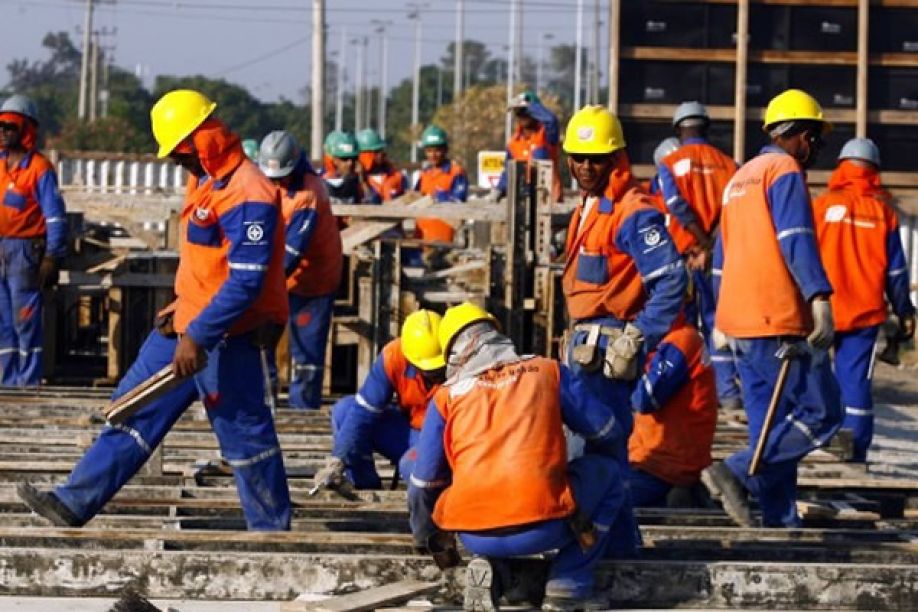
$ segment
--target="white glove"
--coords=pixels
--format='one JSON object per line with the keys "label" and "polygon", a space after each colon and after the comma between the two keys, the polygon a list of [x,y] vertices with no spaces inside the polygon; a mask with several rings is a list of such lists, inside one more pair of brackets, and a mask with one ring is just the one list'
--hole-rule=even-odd
{"label": "white glove", "polygon": [[493,202],[495,203],[499,201],[502,197],[501,191],[496,188],[492,188],[489,192],[486,198],[489,202]]}
{"label": "white glove", "polygon": [[820,350],[826,350],[832,345],[834,337],[834,322],[830,300],[823,298],[814,298],[811,303],[811,309],[814,326],[813,330],[807,339],[808,343],[813,347]]}
{"label": "white glove", "polygon": [[620,336],[616,338],[607,346],[604,367],[604,375],[609,378],[624,380],[634,380],[637,376],[637,356],[641,349],[644,340],[642,331],[635,325],[628,323]]}
{"label": "white glove", "polygon": [[314,479],[314,486],[318,488],[336,489],[345,483],[345,466],[343,462],[340,458],[333,456],[328,456],[326,460],[325,466],[316,473]]}
{"label": "white glove", "polygon": [[724,350],[729,348],[729,340],[728,336],[715,326],[712,333],[712,339],[713,345],[715,350],[720,351]]}

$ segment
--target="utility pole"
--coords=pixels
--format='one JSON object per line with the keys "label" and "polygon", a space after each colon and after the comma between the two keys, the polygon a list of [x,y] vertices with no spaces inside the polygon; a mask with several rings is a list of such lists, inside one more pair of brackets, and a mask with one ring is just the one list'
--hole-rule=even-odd
{"label": "utility pole", "polygon": [[536,86],[537,92],[540,92],[544,85],[544,76],[543,72],[544,68],[544,46],[546,42],[553,39],[555,37],[550,33],[545,33],[540,36],[538,46],[538,56],[537,73]]}
{"label": "utility pole", "polygon": [[392,25],[392,21],[372,20],[371,23],[377,25],[376,32],[380,35],[379,44],[380,48],[379,67],[379,85],[377,119],[377,128],[382,138],[385,138],[386,132],[386,127],[388,75],[388,33],[387,26]]}
{"label": "utility pole", "polygon": [[583,45],[582,36],[583,8],[583,0],[577,0],[576,17],[576,32],[574,73],[574,92],[573,101],[574,113],[581,108],[581,99],[582,49]]}
{"label": "utility pole", "polygon": [[608,99],[607,104],[610,111],[617,114],[618,108],[619,77],[620,71],[619,67],[620,51],[620,0],[609,0],[609,5],[608,32],[609,36],[608,47],[608,66],[607,70],[608,88]]}
{"label": "utility pole", "polygon": [[459,99],[463,90],[463,72],[464,62],[463,58],[464,50],[464,0],[457,0],[456,5],[456,37],[454,51],[453,94],[452,98],[453,102]]}
{"label": "utility pole", "polygon": [[516,0],[516,32],[515,43],[516,47],[515,52],[515,66],[514,79],[516,83],[522,83],[523,79],[523,64],[524,60],[523,45],[523,0]]}
{"label": "utility pole", "polygon": [[91,59],[89,97],[89,121],[94,122],[97,118],[97,113],[99,93],[100,49],[100,44],[98,32],[94,32],[91,39]]}
{"label": "utility pole", "polygon": [[343,96],[345,85],[345,76],[346,48],[347,30],[343,27],[341,31],[336,76],[335,126],[335,130],[340,132],[343,128]]}
{"label": "utility pole", "polygon": [[443,96],[443,71],[442,66],[437,66],[437,72],[438,76],[437,85],[437,107],[442,106]]}
{"label": "utility pole", "polygon": [[[507,105],[509,105],[513,96],[514,86],[516,43],[515,39],[517,34],[516,23],[518,0],[511,0],[510,9],[510,20],[508,32],[508,53],[507,76]],[[509,141],[512,127],[512,118],[511,113],[506,113],[505,117],[505,142]]]}
{"label": "utility pole", "polygon": [[599,100],[599,79],[600,72],[599,68],[600,62],[600,28],[601,24],[600,15],[600,4],[599,0],[594,0],[594,19],[592,35],[591,49],[592,61],[591,59],[590,89],[591,93],[589,99],[589,104],[597,104]]}
{"label": "utility pole", "polygon": [[373,95],[370,77],[369,56],[369,36],[363,36],[363,46],[362,51],[363,55],[364,77],[364,87],[365,91],[364,110],[365,115],[363,122],[364,128],[368,128],[372,127],[372,117]]}
{"label": "utility pole", "polygon": [[311,153],[312,159],[321,159],[324,134],[325,84],[325,0],[313,0],[312,64],[311,95]]}
{"label": "utility pole", "polygon": [[92,44],[91,40],[93,21],[93,14],[94,4],[93,0],[86,0],[86,10],[83,29],[83,44],[81,60],[81,66],[79,90],[78,111],[78,117],[81,121],[86,119],[89,82],[89,66]]}
{"label": "utility pole", "polygon": [[355,91],[355,110],[354,129],[355,133],[364,127],[365,78],[364,51],[365,47],[363,43],[364,38],[358,38],[351,41],[358,45],[356,64]]}
{"label": "utility pole", "polygon": [[[412,114],[411,123],[414,130],[419,124],[420,65],[421,59],[421,43],[422,21],[420,10],[423,6],[415,3],[408,4],[413,10],[409,15],[409,19],[413,19],[415,23],[414,62],[414,73],[412,91]],[[417,143],[412,141],[410,162],[416,163],[418,156]]]}

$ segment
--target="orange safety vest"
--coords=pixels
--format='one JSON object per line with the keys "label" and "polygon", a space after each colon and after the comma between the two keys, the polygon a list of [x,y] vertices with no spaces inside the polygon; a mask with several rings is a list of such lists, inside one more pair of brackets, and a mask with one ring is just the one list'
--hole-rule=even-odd
{"label": "orange safety vest", "polygon": [[517,126],[515,132],[508,143],[507,149],[511,159],[518,161],[530,161],[532,153],[535,149],[543,148],[547,150],[549,159],[552,163],[552,196],[556,201],[563,191],[560,174],[560,153],[558,145],[549,143],[546,136],[544,124],[540,124],[539,128],[528,135],[524,135],[521,127]]}
{"label": "orange safety vest", "polygon": [[287,189],[281,188],[281,206],[285,227],[290,224],[292,216],[298,211],[306,209],[315,209],[315,227],[307,249],[293,273],[287,277],[286,285],[289,292],[306,297],[322,296],[336,292],[340,283],[343,263],[341,239],[337,220],[332,214],[325,185],[321,178],[308,172],[304,174],[302,188],[289,197]]}
{"label": "orange safety vest", "polygon": [[[279,208],[279,196],[276,186],[262,174],[256,165],[247,159],[242,159],[234,171],[225,179],[226,183],[221,189],[214,189],[215,178],[200,182],[192,175],[186,189],[185,204],[180,218],[179,266],[176,274],[175,289],[177,297],[174,323],[177,332],[184,333],[187,327],[211,301],[228,278],[230,271],[228,258],[229,242],[222,234],[218,219],[236,206],[249,202],[272,203]],[[250,331],[268,322],[285,325],[289,311],[283,270],[284,228],[279,215],[275,230],[272,255],[259,297],[230,327],[228,335],[236,335]]]}
{"label": "orange safety vest", "polygon": [[558,364],[550,359],[536,357],[496,368],[439,390],[434,397],[435,406],[445,421],[444,442],[445,454],[452,471],[452,484],[443,491],[435,506],[433,520],[442,529],[449,531],[477,531],[511,527],[569,516],[576,508],[567,474],[566,444],[563,431],[560,404],[560,374]]}
{"label": "orange safety vest", "polygon": [[386,375],[395,391],[397,398],[397,403],[409,418],[410,425],[413,429],[420,430],[423,424],[429,402],[441,386],[435,385],[428,389],[419,370],[408,362],[401,348],[401,340],[396,338],[385,345],[382,350],[383,362]]}
{"label": "orange safety vest", "polygon": [[[689,486],[697,482],[701,471],[712,463],[711,452],[717,418],[717,397],[714,372],[701,336],[694,327],[683,322],[673,328],[660,343],[674,345],[683,355],[688,368],[689,380],[656,412],[635,414],[633,431],[628,443],[629,463],[675,486]],[[654,357],[651,353],[647,360],[648,366]]]}
{"label": "orange safety vest", "polygon": [[405,190],[405,183],[403,174],[387,160],[380,164],[376,164],[377,152],[373,151],[366,151],[359,154],[359,160],[366,172],[366,180],[371,189],[378,196],[382,202],[387,202],[403,194]]}
{"label": "orange safety vest", "polygon": [[[449,162],[449,170],[445,172],[439,167],[432,167],[424,169],[420,174],[418,191],[426,196],[430,196],[436,201],[437,192],[449,192],[456,177],[465,175],[465,170],[452,158]],[[453,242],[455,231],[452,225],[442,220],[434,218],[417,218],[416,223],[416,236],[422,240],[432,241]]]}
{"label": "orange safety vest", "polygon": [[27,154],[32,158],[24,169],[17,164],[13,169],[8,168],[8,158],[0,158],[0,185],[4,190],[2,205],[0,209],[0,236],[14,238],[31,238],[44,236],[46,232],[46,221],[40,205],[36,198],[35,190],[40,178],[47,172],[53,172],[53,168],[49,161],[39,152],[34,150]]}
{"label": "orange safety vest", "polygon": [[765,152],[752,159],[739,169],[725,190],[721,224],[721,237],[723,248],[722,278],[715,318],[716,327],[728,335],[741,338],[789,335],[806,336],[812,328],[811,313],[782,256],[769,207],[767,191],[778,179],[787,174],[801,172],[799,165],[790,155],[773,152]]}
{"label": "orange safety vest", "polygon": [[833,289],[831,300],[836,331],[849,331],[881,324],[886,320],[886,307],[884,299],[888,261],[886,242],[889,233],[898,230],[898,217],[890,204],[891,196],[879,185],[879,175],[876,171],[859,167],[848,161],[843,161],[831,176],[828,185],[829,189],[813,202],[815,228],[822,262]]}
{"label": "orange safety vest", "polygon": [[586,203],[586,197],[573,213],[568,229],[566,251],[566,262],[562,279],[562,285],[570,318],[577,320],[611,315],[622,321],[632,321],[641,310],[647,298],[639,271],[631,256],[619,250],[615,243],[617,232],[626,219],[639,210],[655,208],[649,197],[641,191],[628,169],[617,180],[611,180],[603,197],[594,202],[581,226],[581,218]]}
{"label": "orange safety vest", "polygon": [[[662,162],[669,170],[681,195],[695,214],[703,230],[709,235],[718,224],[720,218],[724,189],[737,170],[736,164],[732,159],[708,143],[692,142],[680,146],[680,148],[663,158]],[[670,216],[669,229],[677,249],[681,253],[696,243],[695,237],[684,228],[674,216]]]}

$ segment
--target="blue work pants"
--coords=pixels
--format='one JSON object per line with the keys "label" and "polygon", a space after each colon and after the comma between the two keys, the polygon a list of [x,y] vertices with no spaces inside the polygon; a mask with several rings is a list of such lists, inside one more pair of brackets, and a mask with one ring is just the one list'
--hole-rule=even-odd
{"label": "blue work pants", "polygon": [[[382,483],[375,466],[374,453],[379,453],[394,465],[398,465],[401,478],[406,481],[412,472],[416,455],[415,448],[420,432],[410,426],[408,416],[396,406],[389,406],[380,414],[371,413],[356,402],[354,396],[347,396],[336,403],[332,410],[332,431],[336,442],[340,437],[353,438],[356,442],[346,457],[341,457],[346,466],[345,474],[357,489],[382,489]],[[370,435],[348,435],[355,429],[362,429]],[[369,427],[361,427],[361,420],[371,420]]]}
{"label": "blue work pants", "polygon": [[712,338],[713,334],[716,303],[711,274],[695,269],[691,272],[695,293],[695,307],[700,330],[711,355],[712,364],[714,368],[717,393],[719,400],[723,403],[728,400],[733,400],[741,398],[741,389],[734,356],[730,347],[719,350],[715,349]]}
{"label": "blue work pants", "polygon": [[792,339],[802,350],[800,355],[793,358],[756,476],[748,476],[748,471],[782,363],[775,355],[783,341],[778,336],[732,340],[742,387],[748,421],[749,447],[726,458],[726,464],[752,494],[758,497],[764,526],[799,527],[801,522],[796,510],[796,487],[797,465],[804,456],[829,441],[841,426],[841,411],[838,385],[832,372],[828,352],[813,349],[800,339]]}
{"label": "blue work pants", "polygon": [[[117,425],[106,425],[98,438],[74,468],[66,483],[55,489],[55,495],[79,518],[89,521],[136,474],[175,423],[196,398],[201,397],[220,446],[222,456],[232,468],[248,528],[252,530],[288,530],[290,525],[291,508],[285,470],[272,416],[265,403],[264,384],[258,348],[244,335],[224,340],[207,353],[208,363],[203,370]],[[173,361],[177,341],[153,331],[142,346],[137,358],[119,384],[113,397],[118,398]]]}
{"label": "blue work pants", "polygon": [[557,519],[540,522],[508,533],[504,529],[494,533],[484,532],[460,532],[459,537],[466,548],[474,554],[496,558],[530,555],[553,550],[559,551],[551,561],[546,589],[546,595],[584,599],[592,594],[595,582],[594,570],[598,562],[606,556],[608,548],[614,538],[612,528],[625,502],[625,489],[619,464],[614,458],[597,455],[585,455],[568,464],[568,476],[578,511],[592,521],[598,538],[596,544],[587,551],[582,549],[567,519]]}
{"label": "blue work pants", "polygon": [[647,472],[632,466],[629,471],[627,477],[633,505],[638,508],[643,507],[658,508],[667,507],[667,496],[672,489],[673,485]]}
{"label": "blue work pants", "polygon": [[2,373],[0,380],[3,386],[39,386],[42,376],[42,298],[38,272],[43,252],[43,241],[30,238],[16,238],[2,237],[0,241],[0,369]]}
{"label": "blue work pants", "polygon": [[867,453],[873,436],[874,422],[873,402],[871,390],[875,349],[879,325],[851,331],[836,333],[834,345],[835,351],[835,372],[841,392],[841,400],[845,410],[843,427],[853,431],[854,452],[852,458],[856,461],[866,461]]}
{"label": "blue work pants", "polygon": [[321,395],[328,336],[334,307],[335,294],[313,297],[305,297],[293,293],[289,295],[290,316],[289,324],[290,351],[292,362],[291,380],[289,391],[289,400],[291,408],[306,409],[317,409],[321,407]]}

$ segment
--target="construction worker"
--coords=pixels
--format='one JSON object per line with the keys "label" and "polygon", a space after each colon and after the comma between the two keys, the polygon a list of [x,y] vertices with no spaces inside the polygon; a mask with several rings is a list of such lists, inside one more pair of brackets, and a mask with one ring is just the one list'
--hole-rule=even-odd
{"label": "construction worker", "polygon": [[908,266],[900,239],[898,217],[891,204],[891,196],[880,184],[880,151],[870,139],[856,138],[845,143],[838,158],[839,164],[830,177],[827,191],[813,202],[816,234],[823,263],[833,290],[831,301],[836,333],[834,343],[835,371],[845,412],[843,427],[853,431],[854,448],[853,461],[865,462],[872,437],[874,416],[871,389],[873,358],[879,327],[887,320],[885,293],[900,324],[900,335],[910,339],[915,333],[915,309],[910,297]]}
{"label": "construction worker", "polygon": [[332,203],[357,204],[363,202],[365,195],[361,179],[357,171],[359,151],[357,141],[352,133],[340,131],[332,131],[326,138],[324,145],[324,150],[329,159],[330,163],[322,174]]}
{"label": "construction worker", "polygon": [[[550,160],[553,164],[552,187],[552,196],[555,201],[560,201],[563,197],[559,167],[559,147],[560,129],[557,117],[543,105],[535,92],[528,90],[516,96],[511,102],[507,112],[512,112],[516,121],[515,131],[507,145],[506,161]],[[507,195],[507,173],[506,168],[502,173],[498,183],[489,195],[489,199],[496,202]]]}
{"label": "construction worker", "polygon": [[[425,165],[420,174],[414,189],[426,196],[430,196],[437,202],[466,202],[468,195],[468,180],[465,170],[454,160],[448,158],[449,148],[447,133],[441,128],[431,125],[422,132],[420,144],[423,148],[426,159]],[[417,235],[421,240],[452,243],[454,238],[453,226],[442,220],[430,218],[419,218],[416,223]]]}
{"label": "construction worker", "polygon": [[406,480],[411,473],[415,454],[413,450],[431,398],[444,380],[445,362],[437,337],[442,317],[431,310],[419,310],[409,315],[403,324],[400,337],[385,345],[357,394],[340,399],[332,409],[333,450],[324,467],[315,475],[316,486],[335,488],[347,481],[359,489],[380,489],[382,485],[374,464],[373,453],[378,452],[398,467],[401,474]]}
{"label": "construction worker", "polygon": [[706,107],[698,102],[684,102],[678,106],[673,118],[673,125],[680,142],[678,149],[666,155],[657,163],[662,199],[671,216],[669,228],[678,249],[685,259],[693,280],[699,327],[708,343],[717,377],[718,398],[725,408],[738,409],[742,407],[742,399],[733,356],[729,349],[718,351],[711,346],[715,307],[710,270],[710,253],[714,243],[713,236],[719,223],[724,188],[737,169],[735,161],[720,151],[706,139],[710,121]]}
{"label": "construction worker", "polygon": [[386,143],[376,131],[370,128],[359,131],[356,137],[359,150],[358,165],[357,170],[362,182],[366,202],[377,204],[386,202],[402,195],[407,187],[407,181],[404,175],[388,160],[386,152]]}
{"label": "construction worker", "polygon": [[636,385],[631,398],[631,405],[637,413],[628,446],[631,469],[628,478],[633,504],[639,507],[658,507],[667,505],[667,496],[674,487],[691,487],[698,483],[701,471],[711,464],[711,451],[717,419],[717,400],[714,373],[704,341],[696,328],[680,316],[671,330],[649,356],[640,384]]}
{"label": "construction worker", "polygon": [[[620,123],[612,113],[600,106],[587,106],[576,113],[568,123],[564,144],[569,171],[577,180],[583,196],[569,223],[562,286],[572,327],[567,339],[567,350],[562,353],[574,376],[578,377],[591,392],[611,407],[627,406],[645,354],[654,348],[670,329],[681,308],[687,280],[684,265],[666,229],[663,216],[639,187],[631,172]],[[622,531],[614,538],[623,545],[621,557],[637,546],[639,537],[627,491],[618,525]],[[627,451],[619,457],[623,473],[627,468]]]}
{"label": "construction worker", "polygon": [[280,187],[282,213],[285,225],[284,264],[289,301],[289,333],[292,368],[289,396],[290,407],[302,409],[320,409],[321,394],[328,337],[336,295],[342,274],[342,246],[337,220],[332,214],[326,189],[292,134],[285,131],[273,131],[261,141],[258,160],[262,172]]}
{"label": "construction worker", "polygon": [[170,365],[180,383],[121,423],[107,425],[64,483],[50,492],[41,492],[23,482],[16,491],[31,509],[59,526],[81,526],[92,518],[144,464],[175,422],[196,399],[201,398],[218,440],[223,458],[232,467],[246,523],[253,530],[289,530],[291,510],[285,470],[272,416],[266,401],[266,382],[261,363],[268,330],[285,325],[288,311],[283,271],[283,227],[276,188],[244,154],[239,137],[212,114],[217,105],[196,90],[173,90],[161,97],[151,109],[152,132],[158,144],[157,158],[168,158],[190,172],[180,224],[179,266],[175,284],[176,300],[162,315],[113,395],[118,398]]}
{"label": "construction worker", "polygon": [[[410,522],[416,545],[432,553],[442,568],[458,562],[453,534],[457,532],[465,548],[480,557],[469,563],[464,610],[495,610],[500,592],[512,589],[505,558],[558,550],[551,563],[542,610],[580,610],[593,594],[595,566],[604,555],[611,538],[610,524],[616,520],[625,497],[619,455],[632,422],[628,409],[616,411],[596,399],[568,369],[547,358],[518,356],[511,341],[497,330],[493,317],[475,304],[465,303],[447,310],[439,327],[440,344],[447,361],[447,381],[434,395],[422,428],[408,490]],[[568,464],[563,425],[589,440],[585,455]]]}
{"label": "construction worker", "polygon": [[0,215],[0,339],[0,384],[7,386],[38,386],[42,378],[42,290],[56,285],[61,260],[66,254],[67,229],[65,208],[53,166],[37,149],[38,110],[33,101],[23,95],[13,95],[0,105],[0,181],[5,190]]}
{"label": "construction worker", "polygon": [[[829,441],[841,424],[838,386],[832,374],[828,351],[833,339],[833,318],[829,297],[833,291],[821,262],[814,232],[812,208],[803,170],[815,162],[824,137],[831,129],[818,102],[802,90],[790,89],[772,99],[766,109],[764,129],[773,142],[738,170],[725,190],[720,233],[714,253],[715,292],[718,296],[714,336],[718,346],[731,345],[742,385],[749,432],[749,447],[704,470],[702,481],[737,524],[752,525],[746,491],[758,496],[764,526],[800,526],[796,505],[797,464],[807,453]],[[761,431],[784,359],[791,359],[770,432]],[[759,436],[767,437],[757,474],[748,475]]]}

